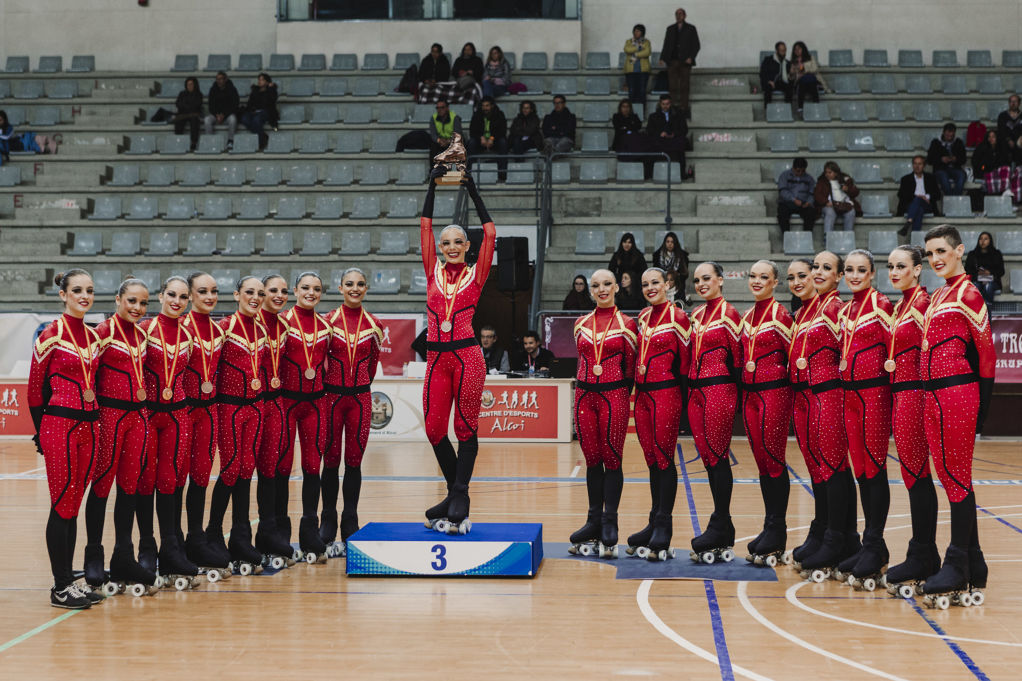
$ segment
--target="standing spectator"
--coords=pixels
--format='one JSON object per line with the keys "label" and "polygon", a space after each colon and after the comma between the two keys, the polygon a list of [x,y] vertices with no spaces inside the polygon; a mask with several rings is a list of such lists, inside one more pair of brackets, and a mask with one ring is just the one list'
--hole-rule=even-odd
{"label": "standing spectator", "polygon": [[778,191],[777,220],[782,233],[790,230],[790,219],[793,214],[798,214],[803,220],[803,231],[812,232],[816,217],[816,209],[813,204],[813,195],[816,183],[807,173],[807,160],[802,157],[797,157],[793,160],[791,168],[781,173],[777,180]]}
{"label": "standing spectator", "polygon": [[648,268],[645,258],[635,245],[634,235],[630,232],[625,232],[620,239],[618,248],[612,256],[607,267],[615,276],[620,283],[623,272],[644,272]]}
{"label": "standing spectator", "polygon": [[480,343],[486,367],[487,373],[505,373],[509,371],[509,361],[507,352],[496,345],[497,339],[497,333],[495,328],[490,325],[484,325],[480,330]]}
{"label": "standing spectator", "polygon": [[194,77],[188,77],[185,81],[183,90],[179,92],[176,101],[176,113],[173,120],[175,134],[180,135],[184,133],[185,126],[189,126],[190,138],[190,148],[193,152],[196,149],[200,133],[200,122],[202,118],[202,95],[199,89],[198,80]]}
{"label": "standing spectator", "polygon": [[444,55],[442,46],[438,43],[434,43],[431,47],[430,52],[422,61],[419,68],[418,75],[420,83],[430,86],[434,86],[439,82],[445,82],[450,80],[451,70],[450,64],[446,56]]}
{"label": "standing spectator", "polygon": [[908,236],[909,230],[920,231],[925,212],[938,214],[936,206],[941,197],[940,189],[934,174],[924,172],[926,159],[921,155],[916,155],[912,160],[912,172],[901,178],[898,194],[897,216],[905,216],[906,220],[899,232],[900,236]]}
{"label": "standing spectator", "polygon": [[268,141],[268,135],[263,131],[266,124],[276,131],[279,117],[276,104],[278,95],[276,85],[268,74],[260,73],[257,78],[257,84],[252,86],[241,122],[250,131],[258,136],[260,150],[264,149]]}
{"label": "standing spectator", "polygon": [[517,155],[523,154],[530,149],[542,149],[544,145],[541,129],[541,123],[537,114],[535,104],[532,100],[523,100],[519,106],[519,113],[513,120],[510,127],[510,135],[512,152]]}
{"label": "standing spectator", "polygon": [[999,137],[1014,153],[1020,136],[1022,136],[1022,110],[1020,110],[1020,96],[1017,94],[1013,94],[1009,97],[1008,104],[1008,109],[999,113],[997,121],[997,129]]}
{"label": "standing spectator", "polygon": [[[480,108],[474,113],[470,125],[469,137],[466,142],[466,147],[470,157],[488,153],[506,156],[508,150],[506,118],[494,101],[493,97],[487,96],[481,101]],[[506,173],[507,158],[498,158],[497,162],[500,174],[500,179],[503,180]]]}
{"label": "standing spectator", "polygon": [[566,295],[562,304],[562,310],[575,311],[587,311],[595,308],[595,304],[590,295],[588,289],[588,283],[586,277],[582,275],[576,275],[573,282],[571,291]]}
{"label": "standing spectator", "polygon": [[649,115],[646,127],[646,135],[650,151],[667,153],[672,161],[679,162],[684,170],[685,158],[685,151],[688,129],[683,113],[672,106],[672,100],[669,94],[660,94],[658,109]]}
{"label": "standing spectator", "polygon": [[797,41],[793,46],[792,56],[790,61],[789,74],[789,82],[796,91],[798,111],[802,112],[804,101],[807,94],[814,103],[819,102],[819,90],[828,88],[819,70],[819,66],[809,49],[803,41]]}
{"label": "standing spectator", "polygon": [[[671,231],[666,233],[660,246],[653,254],[653,266],[661,268],[668,274],[673,274],[676,289],[675,294],[680,293],[686,304],[690,304],[685,290],[689,269],[689,253],[680,246],[679,240],[675,232]],[[674,298],[669,294],[672,303]]]}
{"label": "standing spectator", "polygon": [[515,371],[527,372],[531,375],[542,373],[550,374],[556,362],[556,358],[551,351],[541,346],[541,340],[537,331],[529,329],[523,336],[523,348],[524,352],[520,357],[516,357],[513,367]]}
{"label": "standing spectator", "polygon": [[966,148],[961,139],[956,136],[956,125],[950,122],[945,124],[940,137],[932,140],[928,150],[927,162],[931,164],[934,170],[934,174],[944,196],[957,196],[963,193],[967,173],[962,169],[966,162]]}
{"label": "standing spectator", "polygon": [[612,123],[614,130],[614,135],[611,147],[614,152],[633,152],[640,151],[638,143],[642,126],[642,122],[634,112],[631,101],[624,97],[619,103],[618,111],[612,116]]}
{"label": "standing spectator", "polygon": [[478,85],[482,86],[483,78],[483,62],[478,56],[473,42],[466,42],[461,53],[455,61],[451,70],[454,78],[457,82],[460,90],[465,90]]}
{"label": "standing spectator", "polygon": [[676,22],[667,28],[660,58],[661,63],[666,64],[668,71],[669,88],[672,99],[686,116],[690,116],[689,107],[689,82],[691,70],[696,64],[696,57],[700,49],[700,43],[696,27],[686,22],[686,11],[679,7],[675,13]]}
{"label": "standing spectator", "polygon": [[427,130],[430,140],[429,164],[432,168],[432,158],[448,146],[454,133],[463,134],[462,122],[459,116],[450,111],[447,100],[440,99],[436,104],[436,111],[433,115]]}
{"label": "standing spectator", "polygon": [[562,153],[571,151],[575,143],[576,117],[566,106],[566,99],[564,95],[556,94],[553,98],[553,110],[544,117],[542,128],[545,153]]}
{"label": "standing spectator", "polygon": [[1013,171],[1011,167],[1013,155],[1009,147],[1000,137],[997,131],[993,129],[989,129],[983,142],[976,147],[973,153],[972,165],[975,179],[984,183],[985,192],[989,195],[1000,195],[1009,190],[1018,202],[1019,198],[1020,172],[1018,168]]}
{"label": "standing spectator", "polygon": [[224,71],[219,71],[216,75],[214,84],[210,88],[207,99],[208,107],[208,113],[204,120],[205,134],[212,135],[214,131],[215,125],[227,125],[227,149],[231,151],[238,120],[237,115],[240,108],[240,96],[233,83]]}
{"label": "standing spectator", "polygon": [[984,231],[979,234],[976,247],[966,255],[965,270],[971,280],[977,287],[988,305],[994,302],[995,293],[1002,291],[1001,279],[1004,275],[1005,271],[1003,256],[999,250],[994,247],[992,235],[989,231]]}
{"label": "standing spectator", "polygon": [[774,53],[766,57],[761,64],[759,74],[761,90],[764,98],[764,105],[770,104],[774,92],[779,92],[783,94],[785,102],[790,102],[792,98],[792,85],[789,80],[791,64],[786,57],[786,44],[782,41],[778,41],[775,45]]}
{"label": "standing spectator", "polygon": [[620,310],[639,310],[645,307],[645,302],[641,294],[638,276],[629,271],[625,271],[621,273],[619,289],[615,296],[615,303]]}
{"label": "standing spectator", "polygon": [[644,24],[636,24],[633,28],[632,37],[625,42],[623,50],[626,56],[624,71],[629,93],[629,100],[634,103],[645,105],[646,97],[646,88],[649,77],[650,67],[651,43],[645,36],[646,30]]}
{"label": "standing spectator", "polygon": [[813,199],[819,213],[823,215],[825,232],[832,231],[837,218],[840,214],[843,222],[843,230],[848,231],[853,230],[856,216],[862,216],[861,207],[855,199],[859,194],[859,190],[851,177],[843,173],[837,163],[829,160],[825,165],[823,173],[819,176],[814,193]]}
{"label": "standing spectator", "polygon": [[487,61],[484,67],[482,86],[484,96],[490,96],[497,98],[506,94],[508,86],[511,82],[511,67],[502,50],[499,46],[493,46],[489,52]]}

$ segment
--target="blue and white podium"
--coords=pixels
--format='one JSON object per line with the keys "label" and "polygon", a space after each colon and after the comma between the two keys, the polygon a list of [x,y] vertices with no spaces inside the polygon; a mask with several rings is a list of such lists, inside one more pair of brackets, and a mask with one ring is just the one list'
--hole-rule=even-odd
{"label": "blue and white podium", "polygon": [[347,574],[358,576],[450,576],[529,577],[535,576],[543,557],[542,524],[475,523],[468,535],[446,535],[426,528],[420,523],[384,523],[374,522],[366,525],[347,540]]}

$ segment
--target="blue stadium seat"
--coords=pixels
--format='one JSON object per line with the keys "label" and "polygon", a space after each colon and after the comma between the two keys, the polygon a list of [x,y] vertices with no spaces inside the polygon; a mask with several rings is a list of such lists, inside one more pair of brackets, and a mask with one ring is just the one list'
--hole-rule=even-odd
{"label": "blue stadium seat", "polygon": [[992,54],[990,50],[967,50],[967,66],[971,68],[992,68],[993,66]]}
{"label": "blue stadium seat", "polygon": [[311,105],[311,115],[309,119],[310,123],[318,125],[332,125],[336,123],[338,119],[338,107],[334,104],[324,104],[319,103]]}
{"label": "blue stadium seat", "polygon": [[179,248],[179,234],[175,231],[164,231],[150,233],[149,247],[146,253],[147,256],[164,257],[177,255]]}
{"label": "blue stadium seat", "polygon": [[164,219],[169,220],[190,220],[195,216],[196,212],[194,198],[191,196],[172,196],[167,199],[167,207]]}
{"label": "blue stadium seat", "polygon": [[[383,231],[380,235],[380,246],[377,252],[382,255],[403,255],[409,252],[409,240],[408,233],[403,231]],[[343,243],[342,238],[342,252],[344,252]]]}
{"label": "blue stadium seat", "polygon": [[279,112],[280,116],[279,121],[281,124],[294,125],[299,125],[303,123],[305,119],[305,106],[300,104],[284,104],[279,107]]}
{"label": "blue stadium seat", "polygon": [[158,149],[160,154],[165,155],[176,155],[185,154],[189,151],[191,143],[189,135],[164,134],[159,137],[158,142]]}
{"label": "blue stadium seat", "polygon": [[225,164],[217,167],[216,176],[214,184],[218,186],[240,186],[244,184],[246,178],[245,167],[239,164]]}
{"label": "blue stadium seat", "polygon": [[174,66],[171,69],[172,72],[182,72],[193,73],[198,71],[198,56],[193,54],[179,54],[175,56]]}
{"label": "blue stadium seat", "polygon": [[223,71],[227,72],[231,70],[232,59],[230,54],[208,54],[206,65],[203,70],[206,72],[214,72]]}
{"label": "blue stadium seat", "polygon": [[827,122],[831,121],[831,116],[828,103],[824,102],[817,103],[811,102],[806,102],[804,106],[803,115],[803,120],[807,122]]}
{"label": "blue stadium seat", "polygon": [[49,74],[61,72],[63,69],[61,56],[40,56],[36,73],[47,73]]}
{"label": "blue stadium seat", "polygon": [[981,75],[977,77],[977,89],[980,94],[985,95],[1000,95],[1004,93],[1004,85],[999,75]]}
{"label": "blue stadium seat", "polygon": [[28,73],[30,66],[29,57],[25,56],[8,56],[6,60],[5,73]]}
{"label": "blue stadium seat", "polygon": [[372,136],[372,141],[368,151],[371,153],[382,153],[391,154],[395,151],[398,138],[400,137],[400,133],[396,132],[389,132],[375,131]]}
{"label": "blue stadium seat", "polygon": [[283,85],[283,94],[288,97],[313,97],[316,93],[315,78],[287,78]]}
{"label": "blue stadium seat", "polygon": [[222,133],[215,133],[211,135],[203,134],[200,138],[195,153],[198,154],[221,154],[226,148],[226,135]]}
{"label": "blue stadium seat", "polygon": [[133,220],[151,220],[155,219],[158,213],[158,204],[156,198],[152,196],[142,196],[136,195],[131,198],[129,205],[128,212],[124,219]]}
{"label": "blue stadium seat", "polygon": [[231,150],[231,154],[255,154],[258,150],[258,136],[247,132],[239,132],[235,135],[234,144]]}
{"label": "blue stadium seat", "polygon": [[94,202],[93,211],[87,218],[91,220],[116,220],[120,218],[122,214],[122,209],[121,198],[117,196],[112,196],[108,197],[102,196],[95,198]]}
{"label": "blue stadium seat", "polygon": [[407,120],[407,113],[403,103],[382,104],[379,109],[379,113],[377,121],[382,124],[404,124]]}
{"label": "blue stadium seat", "polygon": [[358,67],[358,62],[357,55],[352,53],[337,53],[332,56],[330,71],[356,71]]}
{"label": "blue stadium seat", "polygon": [[847,95],[853,95],[860,94],[861,92],[857,76],[849,74],[836,74],[830,80],[830,85],[836,94]]}
{"label": "blue stadium seat", "polygon": [[[547,54],[544,52],[524,52],[522,58],[521,70],[526,71],[546,71],[548,66]],[[10,59],[7,61],[10,63]]]}
{"label": "blue stadium seat", "polygon": [[1002,50],[1002,67],[1007,68],[1018,68],[1022,67],[1022,50]]}
{"label": "blue stadium seat", "polygon": [[905,120],[901,101],[881,101],[877,103],[877,119],[882,122],[902,122]]}
{"label": "blue stadium seat", "polygon": [[829,50],[828,59],[828,67],[850,67],[855,66],[852,50],[848,49],[835,49]]}
{"label": "blue stadium seat", "polygon": [[199,217],[204,220],[225,220],[230,218],[232,213],[232,207],[230,198],[224,197],[205,197],[202,202],[202,208]]}
{"label": "blue stadium seat", "polygon": [[290,176],[287,182],[288,186],[315,186],[318,181],[318,169],[316,165],[311,164],[292,165],[289,174]]}
{"label": "blue stadium seat", "polygon": [[798,150],[795,133],[791,131],[771,131],[768,136],[769,145],[770,151],[774,153],[785,152],[794,152]]}
{"label": "blue stadium seat", "polygon": [[395,70],[403,71],[412,65],[418,66],[421,60],[418,53],[399,53],[395,54],[394,67]]}
{"label": "blue stadium seat", "polygon": [[898,50],[898,64],[899,68],[921,68],[924,66],[922,54],[922,50],[903,49]]}
{"label": "blue stadium seat", "polygon": [[276,186],[282,183],[282,174],[281,167],[277,164],[268,164],[264,165],[260,165],[255,168],[252,184],[254,186]]}
{"label": "blue stadium seat", "polygon": [[103,246],[102,233],[98,231],[89,231],[77,230],[73,232],[74,238],[74,244],[71,250],[68,251],[68,255],[73,256],[93,257],[102,252]]}
{"label": "blue stadium seat", "polygon": [[343,78],[326,78],[322,80],[320,88],[320,95],[323,97],[337,97],[344,96],[347,92],[347,81]]}
{"label": "blue stadium seat", "polygon": [[889,66],[887,50],[885,49],[864,49],[863,67],[885,67]]}
{"label": "blue stadium seat", "polygon": [[810,131],[808,135],[808,147],[810,152],[827,152],[835,150],[834,136],[832,131]]}
{"label": "blue stadium seat", "polygon": [[927,100],[915,102],[915,112],[914,117],[916,121],[927,122],[938,122],[943,120],[938,102]]}
{"label": "blue stadium seat", "polygon": [[240,199],[240,208],[238,218],[242,220],[263,220],[269,215],[268,200],[266,196],[245,196]]}
{"label": "blue stadium seat", "polygon": [[71,67],[67,70],[72,73],[87,73],[95,71],[95,57],[92,55],[77,55],[72,57]]}
{"label": "blue stadium seat", "polygon": [[370,105],[366,104],[350,104],[345,107],[344,122],[347,125],[357,125],[368,124],[372,118],[372,109]]}
{"label": "blue stadium seat", "polygon": [[[352,184],[354,180],[353,165],[347,162],[332,162],[327,165],[326,174],[323,184],[329,186],[347,186]],[[420,166],[420,174],[422,172]]]}
{"label": "blue stadium seat", "polygon": [[298,68],[299,71],[322,71],[326,70],[326,58],[324,54],[302,54]]}
{"label": "blue stadium seat", "polygon": [[304,196],[283,196],[278,199],[277,210],[274,218],[280,220],[302,220],[306,214],[306,201]]}
{"label": "blue stadium seat", "polygon": [[326,153],[329,148],[329,137],[327,132],[306,132],[301,136],[298,151],[302,154],[319,154]]}
{"label": "blue stadium seat", "polygon": [[961,123],[968,123],[979,118],[975,101],[969,100],[959,100],[951,102],[950,113],[951,120]]}
{"label": "blue stadium seat", "polygon": [[908,75],[905,80],[906,86],[906,92],[909,94],[932,94],[933,92],[930,76],[926,75]]}
{"label": "blue stadium seat", "polygon": [[559,94],[567,96],[575,95],[577,92],[577,79],[574,77],[554,77],[551,82],[551,92],[555,94]]}
{"label": "blue stadium seat", "polygon": [[873,94],[896,94],[897,90],[893,76],[889,74],[872,74],[870,81],[870,89]]}
{"label": "blue stadium seat", "polygon": [[793,122],[791,103],[785,102],[771,102],[766,109],[766,122],[777,123]]}
{"label": "blue stadium seat", "polygon": [[884,133],[885,147],[886,151],[911,151],[915,150],[915,146],[911,139],[911,135],[908,131],[898,130],[889,130]]}
{"label": "blue stadium seat", "polygon": [[222,252],[223,255],[236,256],[251,256],[254,252],[254,233],[250,231],[240,231],[232,230],[227,234],[225,247]]}
{"label": "blue stadium seat", "polygon": [[609,52],[587,52],[585,60],[585,70],[609,70],[611,67]]}
{"label": "blue stadium seat", "polygon": [[959,67],[959,63],[957,58],[957,54],[955,50],[933,50],[932,55],[932,66],[936,68]]}
{"label": "blue stadium seat", "polygon": [[611,93],[611,82],[610,78],[604,77],[590,77],[585,79],[584,86],[584,91],[587,96],[609,96]]}
{"label": "blue stadium seat", "polygon": [[363,59],[362,70],[385,70],[389,68],[389,58],[387,54],[381,53],[367,53],[363,55]]}
{"label": "blue stadium seat", "polygon": [[942,90],[945,95],[962,95],[968,93],[968,88],[966,82],[965,76],[961,75],[950,75],[946,74],[942,76]]}
{"label": "blue stadium seat", "polygon": [[389,183],[390,179],[389,167],[387,165],[370,163],[362,166],[361,173],[360,184],[368,186],[385,185]]}
{"label": "blue stadium seat", "polygon": [[179,185],[188,187],[200,187],[209,184],[211,180],[210,167],[206,164],[193,164],[184,165],[179,168],[181,169]]}
{"label": "blue stadium seat", "polygon": [[303,239],[302,255],[312,255],[323,256],[330,255],[332,250],[332,238],[330,232],[322,231],[305,231]]}
{"label": "blue stadium seat", "polygon": [[363,140],[364,140],[363,133],[359,132],[341,132],[337,134],[336,140],[335,151],[342,154],[354,154],[361,153],[364,145]]}
{"label": "blue stadium seat", "polygon": [[343,203],[342,196],[319,196],[316,198],[314,210],[312,218],[316,220],[335,220],[340,218],[343,213]]}
{"label": "blue stadium seat", "polygon": [[864,122],[869,119],[866,112],[865,103],[861,101],[844,101],[840,103],[840,117],[843,122]]}
{"label": "blue stadium seat", "polygon": [[264,152],[270,154],[290,154],[294,149],[294,134],[289,131],[268,132],[268,142]]}
{"label": "blue stadium seat", "polygon": [[238,71],[247,72],[257,72],[263,70],[263,62],[261,54],[240,54],[237,69]]}
{"label": "blue stadium seat", "polygon": [[13,83],[12,92],[12,96],[16,99],[37,99],[45,96],[45,89],[43,81],[35,80],[20,80]]}
{"label": "blue stadium seat", "polygon": [[129,231],[117,231],[112,234],[111,247],[107,251],[107,255],[118,256],[135,256],[140,254],[141,250],[141,235],[140,231],[134,230]]}
{"label": "blue stadium seat", "polygon": [[579,56],[577,52],[555,52],[553,63],[553,70],[568,71],[575,71],[579,70]]}

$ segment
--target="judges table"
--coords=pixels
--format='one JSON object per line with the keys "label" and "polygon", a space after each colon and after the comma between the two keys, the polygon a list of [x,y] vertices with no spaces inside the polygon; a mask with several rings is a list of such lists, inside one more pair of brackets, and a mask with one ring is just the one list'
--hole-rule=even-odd
{"label": "judges table", "polygon": [[[480,441],[555,442],[571,442],[572,432],[573,379],[511,378],[489,375],[486,379],[482,395],[478,434]],[[371,440],[422,441],[426,440],[422,404],[423,379],[379,376],[372,382],[372,403]],[[453,424],[449,431],[454,439]]]}

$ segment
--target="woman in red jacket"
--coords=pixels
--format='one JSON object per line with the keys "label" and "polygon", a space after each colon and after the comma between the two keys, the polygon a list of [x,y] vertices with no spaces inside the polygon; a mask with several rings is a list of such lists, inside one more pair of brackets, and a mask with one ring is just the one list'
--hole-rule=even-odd
{"label": "woman in red jacket", "polygon": [[690,367],[689,339],[691,331],[688,318],[683,311],[668,300],[665,272],[659,268],[650,268],[642,275],[641,284],[644,297],[651,306],[643,310],[638,317],[639,345],[634,376],[636,391],[634,414],[637,435],[645,457],[650,476],[651,510],[647,527],[628,538],[629,552],[638,547],[640,557],[647,557],[651,560],[663,560],[667,558],[673,533],[672,516],[677,490],[677,471],[675,455],[684,403],[685,381]]}
{"label": "woman in red jacket", "polygon": [[[893,420],[894,439],[901,466],[902,477],[908,491],[911,512],[912,532],[905,561],[890,568],[884,577],[892,593],[898,593],[896,585],[911,581],[919,583],[940,569],[940,556],[935,543],[937,516],[937,497],[931,474],[924,422],[924,388],[920,373],[919,361],[924,319],[929,303],[929,294],[919,283],[923,260],[923,250],[916,246],[902,245],[891,252],[888,258],[888,270],[891,284],[904,295],[894,307],[892,337],[884,369],[892,374]],[[906,597],[916,594],[913,583],[901,594]]]}
{"label": "woman in red jacket", "polygon": [[330,405],[330,441],[324,461],[322,484],[323,509],[320,525],[320,536],[325,544],[332,545],[338,529],[337,504],[340,461],[344,459],[343,506],[340,523],[342,546],[334,550],[340,554],[350,536],[358,530],[357,510],[362,480],[361,465],[370,432],[371,416],[371,383],[376,373],[383,334],[378,320],[365,310],[362,303],[368,288],[367,278],[360,269],[352,267],[343,272],[339,289],[343,297],[343,304],[327,317],[331,332],[324,385]]}
{"label": "woman in red jacket", "polygon": [[[467,234],[459,225],[448,225],[440,234],[440,248],[446,262],[439,262],[432,226],[436,179],[446,171],[442,166],[433,170],[420,218],[421,253],[427,280],[427,368],[423,391],[423,408],[426,433],[447,483],[448,495],[442,502],[425,511],[427,520],[440,531],[469,532],[471,525],[467,520],[470,508],[468,489],[478,451],[477,425],[485,376],[485,363],[472,327],[474,312],[491,267],[496,239],[496,229],[470,175],[465,176],[464,185],[476,208],[484,233],[477,264],[470,266],[464,260],[470,246]],[[448,437],[451,410],[454,409],[454,430],[459,443],[457,456]]]}
{"label": "woman in red jacket", "polygon": [[87,589],[83,591],[73,582],[72,563],[76,539],[77,517],[97,449],[97,421],[100,415],[95,382],[100,344],[98,335],[83,322],[94,301],[94,285],[91,277],[85,270],[73,269],[55,276],[54,282],[64,306],[64,313],[42,331],[35,341],[28,386],[29,409],[36,429],[35,443],[45,462],[51,505],[46,528],[46,541],[54,583],[50,593],[51,606],[73,609],[84,609],[103,598]]}
{"label": "woman in red jacket", "polygon": [[953,226],[943,225],[931,229],[925,236],[926,256],[936,273],[947,281],[945,286],[935,291],[924,319],[920,364],[925,390],[925,425],[927,440],[937,473],[950,502],[951,512],[951,541],[939,572],[927,578],[924,587],[928,602],[944,610],[951,601],[963,605],[982,604],[988,571],[978,540],[975,494],[972,485],[972,463],[975,434],[981,431],[989,407],[995,375],[996,354],[992,339],[990,322],[981,293],[969,280],[962,264],[964,249],[959,232]]}
{"label": "woman in red jacket", "polygon": [[763,530],[748,546],[750,562],[772,566],[782,558],[787,537],[786,518],[790,484],[786,463],[786,445],[791,416],[792,394],[788,379],[788,354],[794,325],[789,312],[772,297],[778,281],[778,269],[772,261],[760,260],[749,271],[749,288],[757,302],[744,316],[741,334],[743,369],[742,378],[743,400],[743,420],[748,440],[757,464],[765,511]]}
{"label": "woman in red jacket", "polygon": [[725,300],[722,294],[723,268],[716,262],[704,262],[695,269],[693,285],[698,295],[707,302],[692,312],[692,355],[688,379],[689,394],[687,411],[689,424],[697,450],[707,471],[714,509],[704,532],[691,540],[693,560],[710,562],[717,559],[732,560],[735,531],[730,512],[733,481],[730,456],[733,426],[738,404],[737,376],[742,356],[740,341],[741,318],[736,309]]}
{"label": "woman in red jacket", "polygon": [[[136,493],[141,472],[148,427],[144,367],[147,348],[146,333],[137,325],[147,311],[149,292],[144,282],[137,279],[126,279],[117,290],[115,314],[97,326],[96,332],[100,339],[100,353],[96,379],[97,400],[100,406],[99,442],[85,514],[88,538],[85,550],[84,572],[87,583],[94,588],[102,587],[107,596],[118,592],[117,583],[131,584],[135,594],[150,593],[156,582],[156,574],[140,566],[135,558],[132,536],[136,505]],[[115,545],[110,561],[109,581],[105,572],[102,540],[108,497],[116,478],[118,489],[114,510]]]}
{"label": "woman in red jacket", "polygon": [[590,280],[590,289],[596,304],[596,310],[576,320],[574,333],[578,352],[578,364],[575,395],[575,420],[577,436],[587,465],[586,478],[589,506],[586,524],[570,536],[571,551],[589,555],[597,545],[600,557],[617,557],[618,526],[617,515],[623,484],[622,460],[624,443],[629,417],[629,399],[634,375],[637,344],[637,327],[635,321],[621,314],[614,302],[618,287],[613,274],[608,270],[596,270]]}

